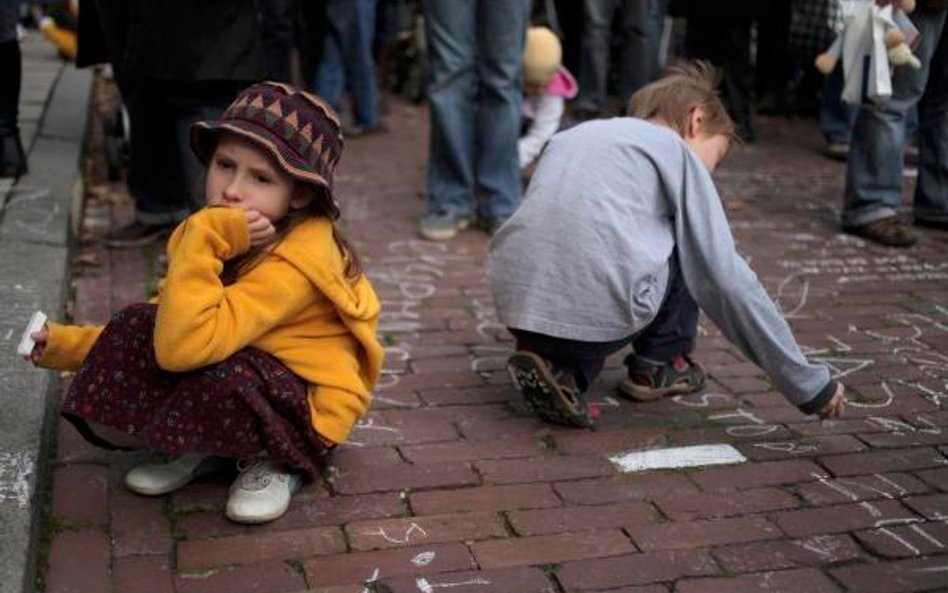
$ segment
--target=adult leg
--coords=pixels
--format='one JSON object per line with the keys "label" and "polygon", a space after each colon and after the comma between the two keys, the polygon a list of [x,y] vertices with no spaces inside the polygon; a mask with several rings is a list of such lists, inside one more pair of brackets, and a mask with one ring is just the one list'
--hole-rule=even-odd
{"label": "adult leg", "polygon": [[343,51],[344,37],[347,33],[349,22],[352,17],[348,9],[348,3],[343,0],[330,0],[326,5],[325,15],[326,21],[326,28],[323,39],[321,57],[317,67],[316,75],[313,85],[315,92],[327,101],[337,112],[341,112],[346,82]]}
{"label": "adult leg", "polygon": [[475,168],[474,162],[477,89],[476,69],[477,51],[477,0],[424,0],[423,4],[431,72],[428,90],[429,110],[431,122],[428,178],[428,211],[432,214],[444,214],[452,218],[469,218],[473,203]]}
{"label": "adult leg", "polygon": [[350,134],[369,131],[380,126],[379,92],[372,52],[375,26],[377,0],[355,0],[344,4],[340,7],[352,13],[349,19],[349,29],[341,38],[343,56],[347,85],[353,99],[355,130],[350,130]]}
{"label": "adult leg", "polygon": [[920,41],[915,51],[923,66],[919,69],[897,68],[893,77],[893,94],[883,106],[864,105],[860,108],[853,130],[841,219],[845,230],[888,245],[907,246],[915,242],[916,237],[897,220],[897,211],[902,199],[903,165],[902,153],[905,140],[907,115],[910,109],[917,104],[925,88],[929,75],[932,58],[936,50],[945,18],[945,10],[920,10],[913,14],[913,20],[921,32]]}
{"label": "adult leg", "polygon": [[21,54],[18,40],[14,38],[0,43],[0,102],[0,178],[21,176],[27,172],[27,161],[21,142],[18,125],[18,106],[20,93],[22,69]]}
{"label": "adult leg", "polygon": [[591,116],[597,115],[605,108],[610,50],[612,19],[618,4],[618,0],[583,0],[585,19],[582,40],[581,62],[579,73],[579,93],[575,106],[577,113],[585,113]]}
{"label": "adult leg", "polygon": [[843,102],[840,98],[843,88],[843,74],[841,65],[825,77],[821,94],[819,120],[821,131],[826,141],[826,155],[833,159],[844,160],[848,157],[851,132],[857,111],[857,109]]}
{"label": "adult leg", "polygon": [[930,73],[924,94],[918,105],[919,129],[919,146],[918,181],[915,190],[913,208],[917,224],[948,230],[948,34],[945,30],[943,10],[942,25],[936,49],[930,62]]}
{"label": "adult leg", "polygon": [[479,83],[477,102],[475,108],[475,150],[476,190],[480,197],[479,215],[490,232],[511,215],[519,204],[520,184],[519,160],[517,149],[521,119],[522,97],[521,74],[525,35],[531,4],[531,0],[507,0],[503,2],[479,0],[477,11],[478,58],[476,68]]}
{"label": "adult leg", "polygon": [[622,27],[624,32],[619,67],[618,90],[624,112],[629,99],[633,93],[656,78],[658,71],[659,46],[663,23],[662,4],[657,0],[624,0],[621,9]]}
{"label": "adult leg", "polygon": [[293,83],[292,62],[292,50],[295,44],[295,25],[298,15],[298,0],[268,0],[259,4],[261,15],[262,34],[265,50],[266,68],[268,79],[289,83]]}

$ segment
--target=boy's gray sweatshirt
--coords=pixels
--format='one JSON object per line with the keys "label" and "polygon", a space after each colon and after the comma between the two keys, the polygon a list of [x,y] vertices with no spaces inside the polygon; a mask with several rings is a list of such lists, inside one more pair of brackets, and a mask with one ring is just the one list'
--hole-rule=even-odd
{"label": "boy's gray sweatshirt", "polygon": [[814,413],[831,398],[836,387],[826,367],[808,363],[794,340],[790,328],[744,259],[737,253],[721,201],[708,170],[674,130],[639,119],[617,118],[587,122],[553,136],[546,149],[520,208],[496,233],[490,245],[489,274],[499,320],[507,326],[561,338],[594,342],[616,341],[643,330],[655,317],[664,298],[669,274],[669,260],[676,246],[685,283],[698,304],[745,356],[762,368],[788,400],[807,413]]}

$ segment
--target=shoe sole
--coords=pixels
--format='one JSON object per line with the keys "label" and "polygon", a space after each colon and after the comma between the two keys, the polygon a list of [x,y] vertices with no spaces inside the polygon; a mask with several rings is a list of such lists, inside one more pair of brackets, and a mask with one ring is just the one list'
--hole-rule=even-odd
{"label": "shoe sole", "polygon": [[619,393],[628,398],[637,401],[653,401],[666,396],[687,394],[699,391],[704,388],[704,383],[697,386],[692,386],[685,383],[676,383],[666,387],[656,388],[639,385],[633,382],[629,379],[623,379],[617,386]]}
{"label": "shoe sole", "polygon": [[422,238],[433,241],[444,241],[452,239],[456,237],[459,231],[468,228],[470,221],[467,219],[459,219],[456,223],[455,229],[429,230],[423,228],[419,228],[419,233]]}
{"label": "shoe sole", "polygon": [[538,356],[529,352],[520,352],[508,358],[507,369],[511,380],[535,413],[543,420],[552,423],[578,427],[587,427],[592,425],[585,403],[577,398],[571,398],[558,384],[545,362]]}

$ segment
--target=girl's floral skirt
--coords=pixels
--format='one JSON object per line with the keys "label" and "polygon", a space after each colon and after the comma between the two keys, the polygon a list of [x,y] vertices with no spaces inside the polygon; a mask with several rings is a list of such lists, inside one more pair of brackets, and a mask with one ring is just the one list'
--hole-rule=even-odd
{"label": "girl's floral skirt", "polygon": [[264,453],[287,469],[315,477],[324,466],[328,450],[312,428],[307,400],[307,384],[272,356],[257,349],[245,348],[221,362],[183,373],[172,373],[160,369],[154,356],[153,337],[157,305],[137,304],[122,310],[106,326],[65,395],[61,411],[89,441],[101,446],[114,447],[93,431],[87,421],[100,423],[139,438],[157,450],[172,454],[195,453],[237,458],[251,457]]}

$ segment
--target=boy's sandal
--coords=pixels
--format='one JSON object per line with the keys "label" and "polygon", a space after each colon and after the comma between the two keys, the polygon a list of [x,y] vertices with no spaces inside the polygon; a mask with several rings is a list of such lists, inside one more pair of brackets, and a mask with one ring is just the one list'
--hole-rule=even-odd
{"label": "boy's sandal", "polygon": [[519,351],[508,359],[507,368],[513,383],[536,414],[545,421],[569,426],[588,427],[593,423],[588,412],[586,403],[578,389],[569,384],[573,383],[571,377],[561,376],[558,380],[547,361],[532,352]]}
{"label": "boy's sandal", "polygon": [[673,363],[660,363],[631,353],[624,361],[628,369],[628,378],[622,380],[618,385],[619,392],[631,399],[641,401],[652,401],[668,395],[677,395],[691,393],[703,389],[706,381],[706,374],[703,367],[686,356],[682,357],[689,365],[679,371]]}

